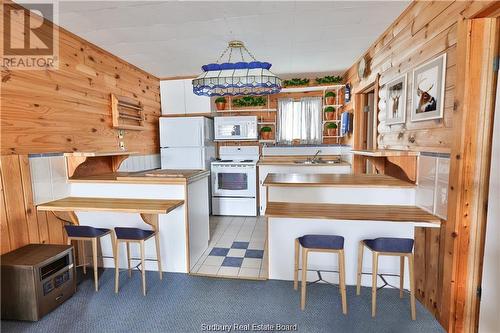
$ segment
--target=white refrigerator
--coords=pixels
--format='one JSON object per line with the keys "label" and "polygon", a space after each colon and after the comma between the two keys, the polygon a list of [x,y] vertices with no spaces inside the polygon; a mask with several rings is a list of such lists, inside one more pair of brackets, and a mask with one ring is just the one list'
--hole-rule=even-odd
{"label": "white refrigerator", "polygon": [[210,163],[216,158],[216,151],[214,139],[214,135],[213,120],[205,117],[161,117],[159,122],[161,163],[161,169],[189,169],[210,170]]}

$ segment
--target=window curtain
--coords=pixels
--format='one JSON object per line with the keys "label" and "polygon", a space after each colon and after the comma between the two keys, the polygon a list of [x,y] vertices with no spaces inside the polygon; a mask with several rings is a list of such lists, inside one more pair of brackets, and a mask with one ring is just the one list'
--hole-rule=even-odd
{"label": "window curtain", "polygon": [[291,99],[278,99],[278,130],[277,143],[290,144],[295,140],[299,140],[303,144],[318,144],[322,143],[322,119],[321,115],[322,103],[321,97],[309,97],[303,98],[298,102]]}

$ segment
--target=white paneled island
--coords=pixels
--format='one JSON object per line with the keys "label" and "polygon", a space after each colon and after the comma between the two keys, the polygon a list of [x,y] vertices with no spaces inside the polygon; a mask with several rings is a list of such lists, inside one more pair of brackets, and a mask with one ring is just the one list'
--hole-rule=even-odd
{"label": "white paneled island", "polygon": [[[298,237],[309,234],[339,235],[345,238],[346,283],[352,285],[356,284],[356,271],[358,244],[360,240],[381,237],[393,237],[414,238],[414,227],[440,227],[440,219],[415,206],[415,185],[383,175],[314,174],[269,174],[263,184],[267,189],[267,201],[266,216],[268,220],[269,279],[293,280],[294,258],[294,240]],[[327,253],[311,253],[307,264],[311,270],[338,270],[337,258]],[[399,259],[394,257],[380,257],[379,272],[386,274],[399,274]],[[371,272],[370,251],[364,251],[363,272]],[[371,276],[365,275],[362,280],[363,285],[370,286]],[[337,281],[336,274],[324,273],[329,280]],[[316,277],[315,272],[310,271],[307,278],[313,281]],[[397,283],[395,279],[389,282]],[[409,284],[408,277],[405,284]]]}
{"label": "white paneled island", "polygon": [[[164,170],[153,170],[142,172],[131,173],[125,172],[118,172],[94,176],[90,176],[70,179],[70,196],[81,198],[149,199],[183,200],[183,204],[166,214],[158,214],[158,227],[160,235],[160,245],[163,271],[188,273],[207,248],[209,239],[208,171]],[[76,211],[80,225],[87,225],[99,228],[130,227],[150,229],[138,213],[99,211],[83,211]],[[110,239],[105,237],[101,242],[103,256],[112,257],[113,253]],[[146,258],[156,258],[155,241],[147,241],[145,245],[146,253]],[[125,251],[120,251],[119,263],[122,268],[127,266]],[[156,262],[146,262],[146,270],[158,270]],[[131,245],[131,257],[139,258],[139,249]],[[114,267],[113,259],[104,258],[104,267]]]}

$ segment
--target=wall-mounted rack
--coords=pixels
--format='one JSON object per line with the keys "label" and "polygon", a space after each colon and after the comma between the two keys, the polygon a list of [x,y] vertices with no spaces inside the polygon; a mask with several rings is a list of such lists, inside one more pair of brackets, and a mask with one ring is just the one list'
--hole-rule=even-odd
{"label": "wall-mounted rack", "polygon": [[143,105],[138,101],[128,97],[111,94],[111,101],[112,117],[113,127],[118,129],[135,130],[144,130],[144,124],[145,118],[143,109]]}

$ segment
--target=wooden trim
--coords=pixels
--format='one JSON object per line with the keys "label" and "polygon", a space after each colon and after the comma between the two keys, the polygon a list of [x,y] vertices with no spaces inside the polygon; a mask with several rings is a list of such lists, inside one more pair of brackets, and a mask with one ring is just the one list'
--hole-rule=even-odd
{"label": "wooden trim", "polygon": [[187,270],[188,274],[191,270],[190,263],[190,237],[189,216],[189,211],[188,206],[189,208],[188,197],[188,186],[184,184],[184,205],[185,213],[184,211],[185,219],[185,223],[186,245],[186,260]]}
{"label": "wooden trim", "polygon": [[479,250],[487,212],[487,200],[489,185],[489,173],[491,154],[492,130],[494,107],[494,84],[496,80],[493,70],[493,61],[498,49],[498,25],[495,19],[475,19],[460,21],[458,25],[458,52],[457,66],[464,69],[458,72],[455,103],[458,107],[453,119],[455,136],[452,147],[448,207],[448,219],[445,238],[444,279],[442,313],[444,325],[450,331],[459,332],[472,330],[477,323],[477,307],[479,306],[475,288],[480,281],[481,271],[481,251]]}

